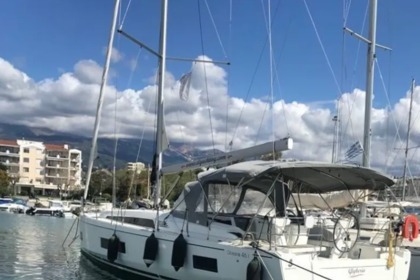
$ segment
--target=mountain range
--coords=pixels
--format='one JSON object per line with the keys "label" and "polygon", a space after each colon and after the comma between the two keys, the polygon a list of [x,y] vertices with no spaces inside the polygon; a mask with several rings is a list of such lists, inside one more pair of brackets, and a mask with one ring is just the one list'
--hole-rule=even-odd
{"label": "mountain range", "polygon": [[[0,139],[11,139],[9,140],[21,139],[37,141],[50,144],[67,144],[72,148],[82,150],[83,169],[87,169],[91,145],[91,138],[73,134],[58,132],[47,128],[31,127],[20,125],[0,123]],[[154,141],[143,139],[138,159],[136,161],[140,140],[138,139],[119,139],[116,160],[116,168],[119,169],[126,167],[127,162],[142,162],[146,164],[151,164],[153,158],[154,148]],[[219,154],[223,152],[216,150],[200,150],[181,143],[171,143],[170,148],[165,151],[163,161],[165,166],[167,165],[189,161],[196,158],[201,158],[214,153]],[[97,157],[93,165],[97,168],[104,168],[111,169],[113,165],[114,152],[115,148],[115,139],[105,138],[99,138],[97,144]]]}

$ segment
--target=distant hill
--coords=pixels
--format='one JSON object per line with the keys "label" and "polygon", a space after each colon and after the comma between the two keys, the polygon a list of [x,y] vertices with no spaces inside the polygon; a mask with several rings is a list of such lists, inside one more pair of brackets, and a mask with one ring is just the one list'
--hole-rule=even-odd
{"label": "distant hill", "polygon": [[[45,128],[34,128],[21,125],[15,125],[0,123],[0,139],[21,139],[39,141],[46,143],[67,144],[72,148],[79,149],[82,151],[83,161],[83,169],[86,169],[89,158],[91,143],[91,138],[78,135],[58,132]],[[171,143],[170,149],[165,151],[164,156],[164,163],[165,165],[183,162],[196,158],[204,157],[209,154],[213,154],[213,151],[204,151],[192,148],[186,145],[175,143]],[[127,162],[135,162],[139,147],[139,139],[119,139],[118,144],[116,167],[117,169],[124,168]],[[100,138],[98,141],[97,158],[94,165],[99,168],[104,168],[111,169],[113,164],[115,140],[108,138]],[[152,161],[154,146],[152,141],[143,139],[138,161],[148,164]],[[216,150],[215,153],[220,154],[221,151]]]}

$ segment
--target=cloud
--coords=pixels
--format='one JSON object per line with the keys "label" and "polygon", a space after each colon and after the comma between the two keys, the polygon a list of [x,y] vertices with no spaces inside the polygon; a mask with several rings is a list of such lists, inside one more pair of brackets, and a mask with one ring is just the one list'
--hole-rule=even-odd
{"label": "cloud", "polygon": [[100,84],[101,80],[102,71],[102,67],[98,65],[99,64],[92,60],[82,60],[78,62],[77,62],[74,67],[74,75],[77,79],[83,83],[90,84]]}
{"label": "cloud", "polygon": [[[112,63],[116,63],[120,61],[124,58],[124,54],[114,47],[112,48],[111,57],[111,61]],[[102,52],[105,56],[106,55],[107,47],[103,47]]]}
{"label": "cloud", "polygon": [[[192,68],[193,74],[188,102],[179,98],[179,81],[170,72],[166,72],[165,89],[165,120],[170,141],[190,144],[197,148],[217,148],[226,151],[226,146],[231,140],[233,150],[272,140],[272,126],[276,139],[290,135],[295,141],[294,150],[283,153],[285,157],[308,160],[330,161],[331,157],[334,128],[333,118],[335,114],[329,101],[321,101],[310,104],[304,104],[300,102],[279,100],[272,105],[261,99],[244,100],[241,98],[229,96],[227,90],[227,74],[224,69],[211,63],[195,63]],[[102,69],[94,60],[81,60],[74,65],[73,72],[63,72],[58,77],[35,81],[8,61],[0,58],[0,117],[2,122],[22,124],[34,127],[47,127],[56,131],[88,136],[92,134],[99,92]],[[112,136],[114,132],[115,106],[117,109],[118,131],[121,137],[140,137],[144,127],[146,137],[152,137],[156,120],[155,107],[157,88],[152,76],[149,85],[139,89],[117,90],[112,84],[106,87],[100,132],[101,136]],[[394,148],[404,147],[409,107],[409,92],[390,108],[374,108],[372,112],[372,166],[380,168],[393,174],[400,175],[403,162],[403,152]],[[341,139],[339,157],[343,158],[346,149],[358,139],[362,144],[365,93],[359,89],[355,89],[351,92],[345,93],[340,100],[340,114],[339,119]],[[417,87],[414,96],[412,130],[409,147],[420,146],[420,122],[416,121],[420,110],[420,87]],[[420,164],[413,149],[410,153],[412,172],[420,171],[413,168]]]}

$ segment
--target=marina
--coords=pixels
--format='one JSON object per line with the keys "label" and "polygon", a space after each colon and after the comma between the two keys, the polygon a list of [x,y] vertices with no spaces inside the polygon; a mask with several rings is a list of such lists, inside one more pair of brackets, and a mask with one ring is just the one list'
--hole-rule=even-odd
{"label": "marina", "polygon": [[[25,215],[19,215],[8,213],[0,212],[0,279],[5,280],[13,280],[17,279],[28,280],[66,279],[71,280],[94,280],[98,279],[109,280],[119,280],[128,278],[121,278],[92,264],[89,260],[82,256],[80,252],[80,240],[76,238],[70,247],[68,245],[75,235],[73,231],[71,235],[68,243],[62,246],[66,236],[73,223],[71,219],[59,219],[51,217],[39,216],[32,217]],[[420,276],[420,267],[412,266],[410,270],[409,280],[417,280]],[[420,261],[420,255],[412,255],[412,261]]]}
{"label": "marina", "polygon": [[[401,128],[390,129],[383,119],[378,123],[378,110],[373,103],[376,71],[385,86],[378,58],[382,61],[382,52],[392,52],[388,37],[383,45],[377,43],[377,18],[383,19],[383,2],[367,0],[363,19],[360,7],[350,13],[351,1],[343,1],[341,68],[345,72],[353,56],[346,53],[347,37],[358,39],[357,60],[361,44],[366,44],[366,70],[362,71],[364,86],[351,84],[352,92],[346,93],[348,78],[345,73],[340,84],[335,76],[338,58],[334,57],[331,64],[325,46],[333,48],[334,44],[324,45],[311,11],[314,7],[303,0],[299,15],[306,11],[337,88],[337,98],[322,105],[305,104],[304,109],[285,110],[305,93],[294,87],[291,104],[276,95],[278,79],[276,56],[279,51],[272,27],[279,26],[284,30],[284,24],[274,25],[282,1],[260,1],[263,14],[264,45],[253,75],[263,68],[264,78],[254,84],[253,76],[248,89],[258,84],[257,100],[231,87],[230,82],[244,65],[232,59],[242,47],[251,43],[248,37],[231,51],[233,5],[210,7],[206,0],[197,0],[197,10],[187,12],[199,27],[194,41],[201,47],[201,52],[186,43],[177,29],[187,32],[179,23],[184,19],[177,1],[162,0],[147,4],[147,20],[140,25],[138,21],[146,10],[128,1],[114,0],[113,10],[108,3],[100,16],[113,14],[107,46],[102,46],[103,66],[93,60],[78,61],[71,73],[61,69],[60,78],[32,82],[31,78],[0,57],[0,68],[11,69],[13,79],[0,75],[0,96],[10,88],[13,96],[34,85],[37,93],[65,92],[84,87],[86,108],[74,108],[78,116],[88,117],[89,121],[53,121],[76,132],[81,122],[85,125],[80,135],[55,144],[41,139],[54,133],[35,128],[34,139],[24,139],[23,134],[7,135],[0,142],[0,279],[70,279],[263,280],[420,280],[420,200],[413,180],[409,183],[416,157],[409,158],[409,150],[415,148],[416,122],[411,118],[420,97],[413,77],[411,84],[406,140],[400,137]],[[403,166],[390,156],[400,143],[405,143]],[[204,39],[209,28],[213,29],[217,39]],[[133,129],[143,124],[140,142],[133,142],[139,135]],[[138,48],[138,56],[129,58],[126,50]],[[390,130],[401,139],[390,145]],[[129,77],[125,90],[117,77]],[[51,86],[61,80],[68,81],[66,86]],[[358,96],[357,110],[349,96]],[[64,107],[76,96],[68,94]],[[310,65],[311,59],[307,59],[299,65]],[[65,107],[59,115],[70,114]],[[220,29],[219,21],[230,28]],[[310,76],[303,75],[302,80],[311,81]],[[222,53],[216,54],[216,41]],[[105,31],[104,23],[97,30]],[[359,95],[360,86],[366,91]],[[21,85],[12,79],[24,81]]]}

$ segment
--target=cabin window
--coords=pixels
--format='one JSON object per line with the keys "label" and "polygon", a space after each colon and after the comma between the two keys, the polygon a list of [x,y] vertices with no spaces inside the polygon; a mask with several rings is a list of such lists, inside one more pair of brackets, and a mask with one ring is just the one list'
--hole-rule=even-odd
{"label": "cabin window", "polygon": [[105,218],[118,221],[122,222],[121,221],[128,224],[132,224],[145,227],[154,228],[154,221],[150,219],[146,219],[134,217],[130,217],[112,216],[108,216]]}
{"label": "cabin window", "polygon": [[222,184],[209,184],[208,191],[208,202],[209,200],[208,206],[209,212],[229,213],[233,213],[236,208],[240,195],[242,191],[242,187],[234,185]]}
{"label": "cabin window", "polygon": [[199,256],[193,255],[193,267],[196,269],[198,269],[213,272],[218,272],[217,259]]}
{"label": "cabin window", "polygon": [[257,213],[257,212],[260,206],[261,207],[260,212],[258,212],[261,215],[266,215],[270,213],[273,215],[275,214],[273,208],[274,210],[274,206],[273,204],[269,198],[267,198],[264,204],[265,205],[262,205],[266,196],[265,194],[257,190],[251,189],[247,189],[242,203],[241,204],[240,208],[238,209],[237,214],[241,215],[248,214],[253,214]]}

